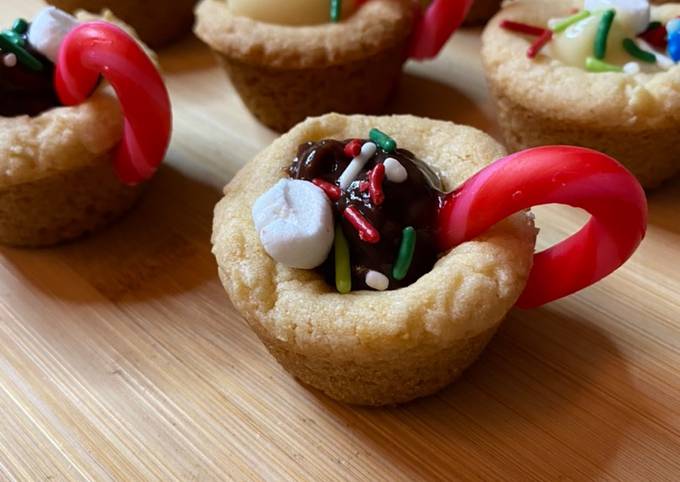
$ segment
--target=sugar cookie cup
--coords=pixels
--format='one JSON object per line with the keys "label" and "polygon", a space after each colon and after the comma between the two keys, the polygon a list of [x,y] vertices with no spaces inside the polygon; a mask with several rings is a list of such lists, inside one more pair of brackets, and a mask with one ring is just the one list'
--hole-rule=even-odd
{"label": "sugar cookie cup", "polygon": [[414,9],[409,1],[373,0],[364,5],[353,17],[340,23],[300,27],[275,25],[233,15],[224,0],[203,0],[197,8],[196,34],[214,50],[247,108],[264,124],[278,131],[285,131],[307,117],[335,111],[345,113],[377,113],[381,111],[395,87],[407,55],[408,40],[412,32]]}
{"label": "sugar cookie cup", "polygon": [[[653,188],[680,171],[680,67],[677,65],[664,72],[629,75],[622,73],[591,73],[581,68],[568,66],[541,53],[534,59],[528,58],[526,53],[532,39],[500,28],[503,19],[544,27],[550,18],[568,16],[572,8],[582,8],[581,2],[555,2],[547,0],[524,0],[509,4],[488,23],[483,35],[482,58],[487,80],[498,110],[498,118],[507,147],[513,151],[535,146],[555,144],[569,144],[593,148],[610,155],[627,167],[646,188]],[[680,14],[680,5],[666,5],[653,10],[653,17],[668,18]]]}
{"label": "sugar cookie cup", "polygon": [[[3,66],[4,81],[0,109],[5,116],[0,117],[0,243],[16,246],[39,247],[70,240],[108,224],[132,206],[164,157],[169,141],[171,126],[170,104],[166,89],[156,67],[136,40],[117,26],[103,21],[79,21],[52,6],[38,14],[32,22],[16,21],[13,31],[18,40],[10,46],[4,44],[0,53],[6,57],[16,51],[19,62]],[[8,92],[16,92],[14,102]]]}
{"label": "sugar cookie cup", "polygon": [[152,48],[162,47],[190,32],[194,19],[193,10],[198,0],[174,0],[170,1],[162,0],[47,0],[48,3],[66,11],[73,13],[80,9],[97,13],[105,9],[109,9],[120,19],[131,26],[136,32],[140,39]]}
{"label": "sugar cookie cup", "polygon": [[258,197],[283,177],[300,144],[325,138],[344,139],[359,136],[373,127],[389,132],[401,146],[416,153],[439,174],[447,189],[451,190],[488,163],[504,154],[503,149],[489,137],[472,128],[407,116],[381,117],[331,115],[305,121],[280,138],[243,168],[225,189],[225,196],[216,207],[212,242],[221,280],[232,302],[281,365],[298,379],[343,402],[368,405],[382,405],[403,402],[433,393],[452,381],[477,358],[523,290],[531,268],[536,233],[531,216],[516,214],[473,241],[461,244],[440,258],[432,270],[408,287],[388,292],[356,291],[342,296],[316,272],[289,268],[277,263],[264,251],[251,217],[251,208]]}
{"label": "sugar cookie cup", "polygon": [[2,165],[0,181],[0,243],[17,246],[45,246],[75,238],[107,224],[129,209],[142,192],[142,185],[129,186],[121,182],[114,170],[112,161],[116,147],[122,138],[123,118],[118,102],[113,95],[101,91],[79,106],[54,108],[36,117],[0,118],[0,161]]}

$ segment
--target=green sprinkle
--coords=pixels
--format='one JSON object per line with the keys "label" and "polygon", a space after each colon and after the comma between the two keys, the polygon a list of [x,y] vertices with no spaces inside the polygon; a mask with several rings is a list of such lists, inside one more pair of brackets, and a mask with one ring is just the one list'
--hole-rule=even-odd
{"label": "green sprinkle", "polygon": [[572,25],[590,16],[590,12],[588,10],[584,10],[563,20],[557,23],[552,27],[552,32],[557,33],[562,32]]}
{"label": "green sprinkle", "polygon": [[623,69],[621,67],[604,62],[593,57],[588,57],[586,60],[586,70],[593,72],[599,73],[608,72],[623,72]]}
{"label": "green sprinkle", "polygon": [[18,34],[12,30],[6,30],[1,33],[1,34],[15,45],[17,45],[23,47],[26,43],[24,39]]}
{"label": "green sprinkle", "polygon": [[14,53],[19,61],[28,68],[35,71],[41,71],[43,67],[42,63],[22,47],[13,43],[11,39],[9,39],[6,32],[2,32],[0,35],[0,49],[8,53]]}
{"label": "green sprinkle", "polygon": [[392,275],[394,279],[399,281],[404,279],[408,273],[414,256],[416,240],[416,233],[413,227],[409,226],[403,230],[401,243],[396,261],[392,271]]}
{"label": "green sprinkle", "polygon": [[23,18],[19,18],[14,21],[12,28],[12,31],[16,32],[16,33],[21,35],[25,34],[28,30],[29,26],[28,22]]}
{"label": "green sprinkle", "polygon": [[646,32],[661,27],[663,24],[661,22],[657,21],[654,21],[650,22],[645,31]]}
{"label": "green sprinkle", "polygon": [[370,140],[376,144],[382,149],[387,152],[393,152],[397,148],[397,144],[395,140],[390,137],[386,134],[375,128],[370,130],[369,136]]}
{"label": "green sprinkle", "polygon": [[607,41],[609,33],[616,11],[612,9],[608,9],[602,15],[597,30],[594,45],[594,57],[600,60],[604,59],[606,54]]}
{"label": "green sprinkle", "polygon": [[656,56],[653,54],[640,48],[631,38],[627,38],[623,40],[623,47],[631,56],[640,60],[644,62],[651,63],[656,63]]}
{"label": "green sprinkle", "polygon": [[331,22],[336,23],[341,20],[342,10],[342,0],[330,0],[330,16]]}
{"label": "green sprinkle", "polygon": [[348,243],[343,233],[341,225],[337,223],[335,230],[334,248],[335,258],[335,276],[336,288],[341,294],[345,294],[351,292],[351,274],[350,257]]}

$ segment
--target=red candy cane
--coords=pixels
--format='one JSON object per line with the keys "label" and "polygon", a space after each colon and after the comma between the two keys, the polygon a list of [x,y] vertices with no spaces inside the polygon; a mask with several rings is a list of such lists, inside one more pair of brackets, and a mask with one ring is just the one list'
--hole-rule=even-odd
{"label": "red candy cane", "polygon": [[434,0],[424,12],[415,27],[410,48],[410,57],[419,60],[435,57],[450,37],[463,22],[474,0]]}
{"label": "red candy cane", "polygon": [[64,105],[80,104],[88,98],[96,87],[101,75],[112,85],[121,104],[124,116],[124,133],[116,155],[115,168],[121,180],[129,184],[136,184],[151,177],[164,158],[170,139],[172,119],[169,96],[159,73],[137,42],[118,27],[102,21],[83,23],[68,33],[61,46],[55,72],[55,86],[60,99]]}
{"label": "red candy cane", "polygon": [[571,294],[598,281],[620,267],[634,252],[645,235],[647,222],[647,205],[644,192],[637,180],[619,163],[606,155],[584,148],[560,146],[530,149],[498,160],[468,180],[458,189],[448,195],[439,213],[440,231],[440,247],[445,250],[476,237],[506,217],[533,206],[554,203],[565,204],[584,209],[592,215],[587,224],[578,232],[566,240],[535,256],[534,265],[525,289],[517,304],[521,308],[532,308]]}

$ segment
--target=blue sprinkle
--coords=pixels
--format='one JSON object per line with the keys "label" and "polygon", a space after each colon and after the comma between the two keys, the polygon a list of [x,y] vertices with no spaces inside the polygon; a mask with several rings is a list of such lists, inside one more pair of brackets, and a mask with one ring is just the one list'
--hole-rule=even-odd
{"label": "blue sprinkle", "polygon": [[676,30],[676,31],[670,34],[668,38],[668,53],[671,58],[674,62],[680,61],[680,30]]}

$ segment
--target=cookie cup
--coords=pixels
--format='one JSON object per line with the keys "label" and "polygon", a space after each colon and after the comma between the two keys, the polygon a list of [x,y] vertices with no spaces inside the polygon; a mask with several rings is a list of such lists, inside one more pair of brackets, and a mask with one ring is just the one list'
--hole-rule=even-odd
{"label": "cookie cup", "polygon": [[101,90],[83,104],[73,107],[62,107],[51,109],[36,117],[0,118],[0,239],[0,243],[17,246],[46,246],[75,238],[105,225],[130,208],[139,196],[142,186],[132,187],[122,184],[115,173],[112,162],[116,147],[122,136],[123,119],[117,99],[105,91]]}
{"label": "cookie cup", "polygon": [[477,358],[523,290],[531,266],[536,233],[530,215],[518,214],[500,224],[478,239],[459,246],[442,256],[431,271],[407,288],[389,292],[357,291],[342,296],[315,271],[291,269],[277,263],[263,250],[251,217],[251,208],[256,199],[280,179],[294,158],[299,145],[307,141],[329,138],[344,139],[364,136],[373,126],[393,135],[401,147],[408,149],[439,172],[447,189],[452,189],[488,163],[504,154],[502,148],[490,138],[477,130],[444,122],[405,116],[383,117],[329,115],[307,120],[276,141],[242,169],[225,189],[225,196],[215,208],[213,248],[219,267],[219,275],[232,302],[281,365],[298,379],[343,402],[366,405],[382,405],[404,402],[433,393],[450,383]]}
{"label": "cookie cup", "polygon": [[402,0],[373,0],[363,6],[350,18],[340,23],[301,27],[273,25],[233,15],[224,0],[203,0],[197,8],[196,34],[213,49],[247,108],[264,124],[278,131],[285,131],[307,117],[331,112],[350,113],[379,113],[394,90],[401,73],[414,20],[414,7],[411,2]]}
{"label": "cookie cup", "polygon": [[[567,16],[572,8],[581,6],[581,2],[555,2],[551,0],[522,0],[510,4],[489,22],[483,34],[482,58],[487,80],[498,110],[498,118],[507,147],[513,151],[542,145],[563,144],[589,147],[606,153],[623,163],[640,181],[645,188],[653,188],[680,170],[680,65],[663,72],[632,75],[620,73],[590,73],[583,69],[566,65],[543,54],[532,60],[526,54],[531,38],[501,29],[500,22],[506,19],[537,25],[546,25],[549,18]],[[680,14],[680,3],[655,8],[653,16],[664,19]]]}
{"label": "cookie cup", "polygon": [[90,12],[99,12],[103,10],[110,9],[116,17],[133,27],[139,38],[150,47],[155,48],[161,47],[190,32],[194,18],[193,10],[198,0],[51,0],[47,0],[48,3],[66,11],[73,13],[80,9],[86,10]]}

